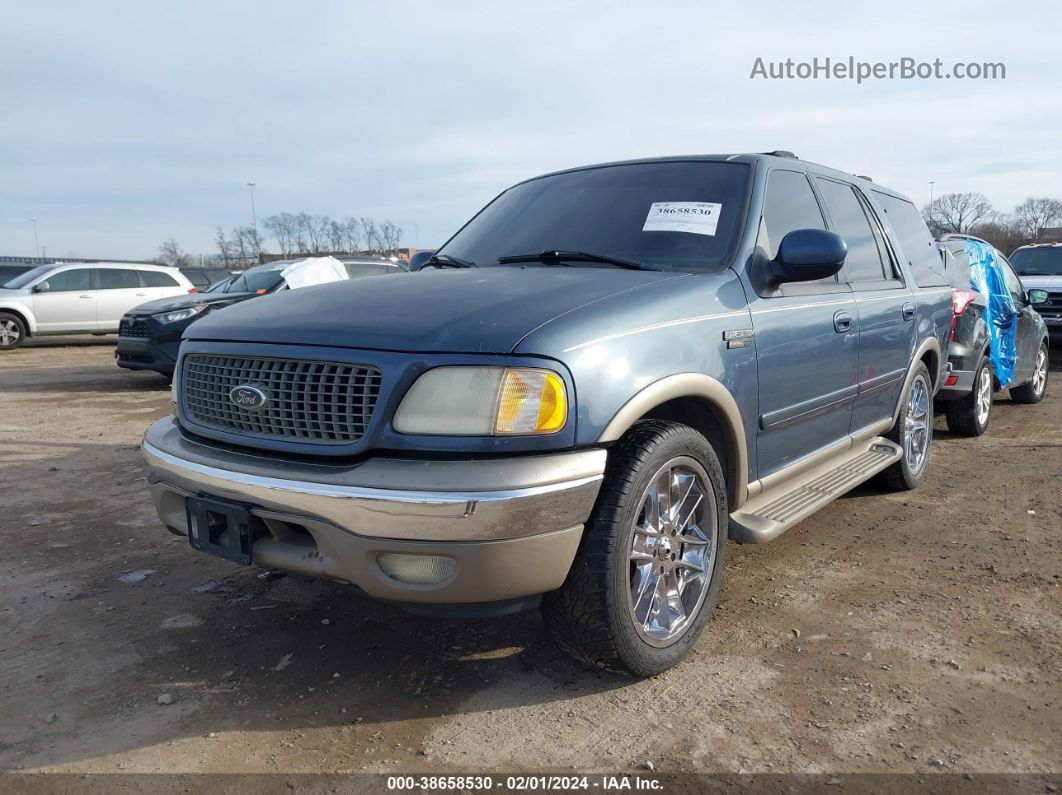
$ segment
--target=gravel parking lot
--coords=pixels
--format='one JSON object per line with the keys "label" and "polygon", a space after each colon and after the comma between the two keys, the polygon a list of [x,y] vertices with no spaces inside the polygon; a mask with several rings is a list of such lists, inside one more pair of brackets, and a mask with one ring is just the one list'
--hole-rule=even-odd
{"label": "gravel parking lot", "polygon": [[988,435],[974,440],[950,436],[938,422],[928,481],[915,493],[884,493],[873,484],[843,498],[768,546],[731,548],[718,608],[695,652],[677,668],[653,680],[637,681],[584,670],[553,650],[536,613],[472,623],[419,618],[358,598],[336,585],[278,577],[195,553],[160,526],[143,483],[137,444],[145,426],[169,410],[169,387],[159,376],[121,371],[113,363],[113,339],[38,341],[0,358],[0,704],[0,770],[75,771],[397,771],[634,770],[651,762],[656,771],[867,772],[1059,772],[1062,759],[1062,356],[1052,356],[1053,391],[1040,406],[1017,406],[1000,396]]}

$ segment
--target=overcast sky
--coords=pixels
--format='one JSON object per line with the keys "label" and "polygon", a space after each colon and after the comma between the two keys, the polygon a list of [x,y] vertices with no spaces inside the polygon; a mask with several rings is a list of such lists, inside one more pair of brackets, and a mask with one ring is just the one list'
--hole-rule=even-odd
{"label": "overcast sky", "polygon": [[[936,192],[979,190],[1006,211],[1027,195],[1062,195],[1062,92],[1059,79],[1062,13],[1057,2],[815,3],[593,3],[207,2],[7,3],[0,46],[0,254],[33,254],[33,217],[39,218],[40,242],[51,256],[154,258],[160,242],[173,235],[187,251],[211,253],[214,227],[250,223],[247,180],[255,180],[258,219],[284,210],[391,220],[403,228],[406,245],[435,246],[506,185],[537,173],[585,163],[654,155],[790,149],[807,159],[870,176],[925,203],[933,179]],[[999,61],[1006,63],[1006,80],[778,81],[749,80],[754,61],[851,56],[859,60]]]}

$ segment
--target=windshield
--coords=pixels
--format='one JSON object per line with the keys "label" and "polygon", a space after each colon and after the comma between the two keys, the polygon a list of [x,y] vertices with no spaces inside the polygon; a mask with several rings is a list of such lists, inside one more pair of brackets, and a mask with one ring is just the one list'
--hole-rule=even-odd
{"label": "windshield", "polygon": [[281,272],[277,270],[266,270],[262,271],[248,271],[236,277],[224,288],[224,293],[267,292],[279,285],[282,280]]}
{"label": "windshield", "polygon": [[1019,275],[1062,275],[1062,246],[1044,246],[1046,247],[1024,248],[1016,250],[1009,259]]}
{"label": "windshield", "polygon": [[214,282],[199,292],[209,293],[218,292],[227,292],[227,286],[236,279],[230,276],[229,278]]}
{"label": "windshield", "polygon": [[[560,250],[586,252],[638,261],[662,270],[687,271],[718,270],[725,268],[742,226],[749,173],[747,164],[689,161],[631,164],[592,168],[535,179],[507,190],[479,213],[438,252],[485,266],[496,266],[500,257]],[[580,267],[603,267],[600,263],[561,259],[562,264]]]}
{"label": "windshield", "polygon": [[4,288],[17,289],[21,288],[55,268],[55,264],[49,264],[36,267],[18,276],[16,276],[9,281],[3,284]]}

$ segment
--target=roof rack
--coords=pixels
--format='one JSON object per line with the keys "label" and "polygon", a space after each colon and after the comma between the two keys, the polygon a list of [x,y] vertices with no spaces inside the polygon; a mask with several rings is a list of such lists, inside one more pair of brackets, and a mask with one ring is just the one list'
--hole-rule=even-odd
{"label": "roof rack", "polygon": [[872,177],[866,175],[856,174],[855,176],[858,178],[865,180],[869,182],[873,182],[874,181]]}
{"label": "roof rack", "polygon": [[761,153],[762,154],[779,157],[790,159],[799,159],[793,152],[786,150],[775,150],[773,151]]}

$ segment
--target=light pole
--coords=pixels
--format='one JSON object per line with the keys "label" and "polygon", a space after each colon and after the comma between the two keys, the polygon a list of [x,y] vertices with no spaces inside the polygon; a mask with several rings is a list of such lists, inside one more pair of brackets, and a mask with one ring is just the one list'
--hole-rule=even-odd
{"label": "light pole", "polygon": [[252,222],[255,238],[256,254],[260,255],[259,244],[259,240],[257,230],[256,214],[254,198],[254,188],[256,183],[254,181],[250,181],[245,184],[249,187],[252,218]]}
{"label": "light pole", "polygon": [[930,189],[930,205],[932,205],[933,201],[933,186],[935,185],[935,181],[931,180],[928,182]]}
{"label": "light pole", "polygon": [[39,259],[41,255],[38,234],[38,219],[35,217],[30,220],[33,222],[36,255]]}

